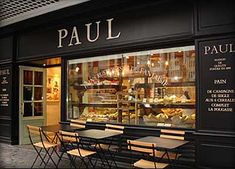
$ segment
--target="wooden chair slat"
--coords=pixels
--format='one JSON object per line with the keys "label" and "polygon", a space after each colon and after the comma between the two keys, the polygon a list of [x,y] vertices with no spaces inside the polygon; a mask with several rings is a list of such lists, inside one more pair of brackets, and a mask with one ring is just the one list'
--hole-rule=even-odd
{"label": "wooden chair slat", "polygon": [[179,130],[173,130],[163,129],[162,128],[161,133],[174,134],[181,135],[185,135],[185,131]]}
{"label": "wooden chair slat", "polygon": [[160,137],[163,138],[173,139],[180,140],[184,140],[184,137],[183,136],[179,136],[169,135],[161,134]]}

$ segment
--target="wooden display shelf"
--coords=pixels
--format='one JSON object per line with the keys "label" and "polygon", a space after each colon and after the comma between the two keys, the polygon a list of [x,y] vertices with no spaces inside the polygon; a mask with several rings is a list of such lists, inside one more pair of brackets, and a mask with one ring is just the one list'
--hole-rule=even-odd
{"label": "wooden display shelf", "polygon": [[94,107],[109,108],[117,108],[117,104],[105,103],[104,104],[100,103],[79,103],[76,105],[83,107]]}
{"label": "wooden display shelf", "polygon": [[163,84],[157,83],[139,83],[135,84],[135,88],[144,88],[159,87],[166,87],[164,88],[171,87],[186,87],[193,86],[191,87],[195,86],[195,83],[193,82],[180,82],[176,83],[169,83],[165,86],[161,85]]}
{"label": "wooden display shelf", "polygon": [[[140,102],[136,102],[139,104],[143,106],[146,104],[149,104],[150,106],[150,108],[180,108],[191,109],[195,109],[196,107],[197,106],[193,103],[168,103],[170,104],[164,103],[156,103]],[[147,106],[146,108],[148,108]]]}

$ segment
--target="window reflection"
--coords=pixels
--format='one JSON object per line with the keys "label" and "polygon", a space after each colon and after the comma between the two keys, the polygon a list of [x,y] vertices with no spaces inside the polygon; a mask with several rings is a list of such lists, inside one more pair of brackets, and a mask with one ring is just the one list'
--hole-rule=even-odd
{"label": "window reflection", "polygon": [[43,72],[39,72],[35,71],[34,81],[34,85],[43,85]]}
{"label": "window reflection", "polygon": [[32,87],[24,86],[23,90],[24,94],[23,92],[24,101],[31,101],[32,99]]}
{"label": "window reflection", "polygon": [[34,90],[34,100],[43,100],[43,88],[41,87],[35,87]]}
{"label": "window reflection", "polygon": [[32,116],[32,103],[24,103],[24,115],[22,116],[27,117]]}
{"label": "window reflection", "polygon": [[34,116],[42,116],[43,114],[43,103],[41,102],[35,102],[34,105]]}
{"label": "window reflection", "polygon": [[68,90],[67,101],[68,118],[78,118],[89,121],[104,122],[147,125],[156,126],[173,127],[194,128],[195,124],[195,53],[194,46],[186,46],[182,47],[172,48],[144,51],[104,56],[72,60],[68,61]]}
{"label": "window reflection", "polygon": [[24,76],[23,74],[24,78],[24,84],[28,85],[32,85],[33,83],[33,71],[24,70],[23,72]]}

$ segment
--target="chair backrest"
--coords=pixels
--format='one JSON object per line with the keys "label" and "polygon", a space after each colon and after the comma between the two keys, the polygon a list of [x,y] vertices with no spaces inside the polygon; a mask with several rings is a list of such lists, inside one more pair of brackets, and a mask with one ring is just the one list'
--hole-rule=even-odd
{"label": "chair backrest", "polygon": [[184,135],[185,137],[185,131],[177,130],[171,130],[165,129],[161,129],[161,132],[160,137],[163,138],[175,139],[179,140],[183,140],[185,139]]}
{"label": "chair backrest", "polygon": [[72,142],[70,143],[74,142],[72,143],[76,142],[79,142],[79,137],[78,139],[77,133],[73,132],[64,131],[60,130],[59,133],[60,137],[62,142]]}
{"label": "chair backrest", "polygon": [[28,130],[29,137],[31,144],[33,144],[39,141],[43,141],[42,135],[41,128],[37,126],[28,125],[26,126]]}
{"label": "chair backrest", "polygon": [[140,141],[132,140],[127,140],[128,148],[130,150],[139,152],[144,153],[152,154],[153,152],[153,155],[156,148],[156,144],[154,143],[149,143]]}
{"label": "chair backrest", "polygon": [[40,133],[41,131],[40,127],[29,125],[27,125],[28,131],[30,135],[31,136],[35,136],[33,135],[38,136],[42,133]]}
{"label": "chair backrest", "polygon": [[81,120],[77,119],[71,119],[71,122],[81,124],[86,125],[86,121]]}
{"label": "chair backrest", "polygon": [[76,119],[71,119],[70,126],[71,126],[79,128],[85,128],[86,126],[86,121],[84,121]]}
{"label": "chair backrest", "polygon": [[124,130],[124,126],[117,125],[107,124],[106,125],[105,131],[112,131],[117,132],[123,134]]}

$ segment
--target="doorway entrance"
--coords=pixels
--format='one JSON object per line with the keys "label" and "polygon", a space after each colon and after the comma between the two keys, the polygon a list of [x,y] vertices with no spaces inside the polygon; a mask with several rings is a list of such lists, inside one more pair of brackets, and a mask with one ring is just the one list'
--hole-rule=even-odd
{"label": "doorway entrance", "polygon": [[58,124],[60,120],[60,116],[61,86],[61,66],[57,64],[57,65],[53,66],[51,65],[46,67],[44,63],[41,67],[32,66],[28,66],[29,64],[26,66],[19,66],[19,144],[29,144],[29,139],[26,125],[33,125],[38,126]]}
{"label": "doorway entrance", "polygon": [[19,121],[19,128],[20,144],[24,144],[29,143],[28,134],[26,125],[30,124],[31,125],[35,125],[39,126],[44,124],[45,116],[45,86],[45,69],[41,68],[29,67],[20,66],[20,76],[19,85],[20,87],[19,92],[20,90],[19,97]]}

